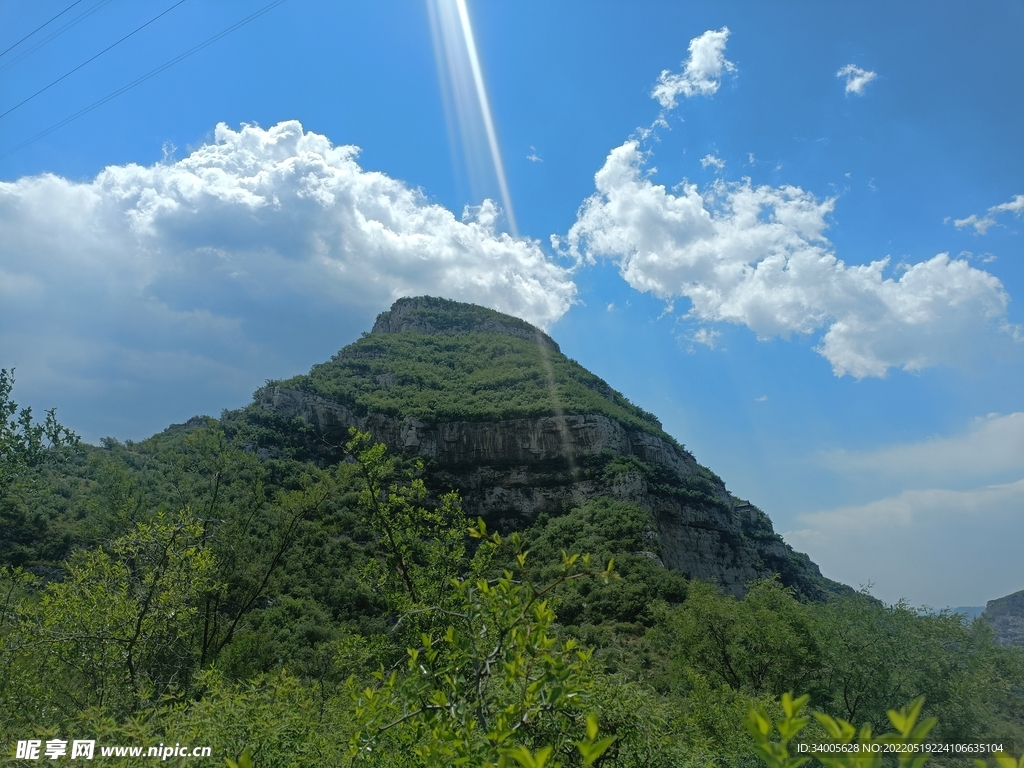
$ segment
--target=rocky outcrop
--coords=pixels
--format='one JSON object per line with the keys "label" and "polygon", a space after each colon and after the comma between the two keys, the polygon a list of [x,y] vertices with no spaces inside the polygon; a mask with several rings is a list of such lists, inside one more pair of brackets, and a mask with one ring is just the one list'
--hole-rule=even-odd
{"label": "rocky outcrop", "polygon": [[980,618],[988,622],[995,630],[997,643],[1004,646],[1024,646],[1024,590],[987,602],[986,607]]}

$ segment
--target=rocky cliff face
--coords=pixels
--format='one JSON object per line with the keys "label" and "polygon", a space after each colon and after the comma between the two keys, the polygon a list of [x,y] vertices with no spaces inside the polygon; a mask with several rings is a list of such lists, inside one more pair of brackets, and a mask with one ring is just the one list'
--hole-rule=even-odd
{"label": "rocky cliff face", "polygon": [[684,477],[700,469],[692,455],[647,432],[628,428],[601,414],[551,416],[534,419],[516,419],[494,422],[459,422],[427,423],[413,416],[399,418],[373,413],[360,417],[346,405],[298,390],[270,386],[260,391],[256,402],[260,407],[286,417],[303,419],[329,442],[338,446],[348,440],[348,429],[353,426],[369,431],[392,448],[415,454],[447,467],[501,464],[533,465],[560,461],[570,463],[604,452],[636,456],[643,461],[663,466]]}
{"label": "rocky cliff face", "polygon": [[980,618],[990,623],[995,631],[997,643],[1004,646],[1024,646],[1024,590],[987,602],[986,607]]}
{"label": "rocky cliff face", "polygon": [[[367,431],[393,449],[422,457],[427,464],[430,484],[440,490],[459,489],[468,515],[480,516],[504,530],[530,524],[542,511],[553,515],[601,495],[636,503],[650,512],[652,537],[657,541],[655,556],[667,567],[720,585],[730,593],[741,594],[749,581],[779,573],[783,581],[809,596],[820,596],[828,584],[807,557],[794,552],[773,532],[770,519],[754,506],[730,496],[721,480],[702,466],[688,452],[647,422],[629,425],[601,413],[562,414],[491,421],[430,421],[414,415],[381,414],[297,388],[271,385],[258,392],[255,406],[280,417],[305,421],[326,445],[343,446],[351,426]],[[459,303],[454,318],[440,311],[435,299],[403,300],[377,320],[373,334],[500,333],[544,345],[550,354],[559,354],[556,343],[520,320]]]}

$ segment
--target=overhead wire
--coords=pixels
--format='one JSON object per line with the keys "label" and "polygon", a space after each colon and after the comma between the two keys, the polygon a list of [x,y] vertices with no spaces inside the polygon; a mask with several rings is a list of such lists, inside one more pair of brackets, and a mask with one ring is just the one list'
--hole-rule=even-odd
{"label": "overhead wire", "polygon": [[102,1],[65,24],[31,47],[0,67],[0,73],[6,71],[25,58],[53,39],[93,14],[114,0],[100,0]]}
{"label": "overhead wire", "polygon": [[106,103],[141,84],[174,65],[200,51],[229,34],[253,21],[287,0],[275,0],[245,18],[185,52],[86,107],[0,155],[0,161],[5,158],[101,106]]}
{"label": "overhead wire", "polygon": [[84,0],[76,0],[76,1],[59,13],[29,33],[0,53],[0,58],[1,58],[13,49],[64,14],[83,1]]}
{"label": "overhead wire", "polygon": [[36,97],[93,61],[153,23],[187,0],[177,0],[179,1],[131,32],[68,72],[0,114],[1,119]]}

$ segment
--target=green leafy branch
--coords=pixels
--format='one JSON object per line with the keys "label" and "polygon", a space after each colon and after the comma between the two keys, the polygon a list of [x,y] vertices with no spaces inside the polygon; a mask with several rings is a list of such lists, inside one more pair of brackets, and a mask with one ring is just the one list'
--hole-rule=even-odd
{"label": "green leafy branch", "polygon": [[[794,699],[789,692],[781,697],[780,702],[784,717],[775,723],[763,706],[751,708],[745,723],[755,742],[755,750],[768,768],[797,768],[812,760],[808,750],[797,749],[798,755],[792,755],[794,739],[815,719],[827,734],[823,745],[850,748],[831,751],[816,750],[812,757],[828,768],[881,768],[884,758],[896,756],[899,768],[921,768],[932,756],[922,748],[928,735],[937,724],[937,718],[920,718],[925,699],[919,697],[903,708],[886,712],[894,731],[874,737],[870,724],[865,724],[859,731],[847,721],[819,712],[807,712],[808,695]],[[1024,757],[1019,761],[1001,752],[992,757],[997,768],[1024,768]],[[986,760],[975,760],[977,768],[987,768]]]}

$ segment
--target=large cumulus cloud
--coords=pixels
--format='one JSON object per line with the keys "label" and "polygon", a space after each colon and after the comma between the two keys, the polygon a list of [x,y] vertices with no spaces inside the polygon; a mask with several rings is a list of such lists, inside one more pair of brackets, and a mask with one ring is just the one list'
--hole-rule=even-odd
{"label": "large cumulus cloud", "polygon": [[176,382],[177,391],[207,392],[209,401],[224,404],[225,391],[251,391],[252,383],[305,366],[348,342],[399,295],[431,294],[483,304],[545,326],[558,319],[571,306],[576,290],[568,271],[549,260],[536,242],[513,238],[495,229],[496,208],[488,202],[461,219],[400,181],[359,167],[357,147],[337,146],[293,121],[269,128],[217,126],[214,141],[173,162],[108,167],[91,180],[75,181],[52,175],[28,177],[0,185],[0,366],[19,365],[19,386],[54,393],[75,389],[108,394]]}
{"label": "large cumulus cloud", "polygon": [[837,258],[824,234],[835,199],[820,200],[797,186],[755,186],[748,180],[731,183],[719,181],[704,191],[685,183],[675,193],[651,181],[644,172],[644,157],[638,143],[631,140],[612,150],[595,178],[596,192],[584,203],[565,241],[570,253],[581,259],[611,258],[617,261],[623,278],[634,288],[668,300],[683,296],[691,301],[690,316],[702,321],[744,324],[763,338],[824,331],[816,350],[830,362],[836,375],[883,376],[893,367],[911,370],[963,362],[995,330],[1006,327],[1007,294],[997,277],[943,253],[917,264],[902,265],[899,277],[887,276],[888,258],[861,265],[848,265]]}

